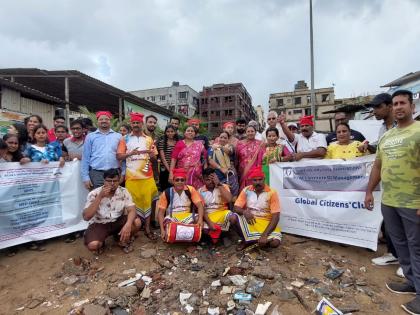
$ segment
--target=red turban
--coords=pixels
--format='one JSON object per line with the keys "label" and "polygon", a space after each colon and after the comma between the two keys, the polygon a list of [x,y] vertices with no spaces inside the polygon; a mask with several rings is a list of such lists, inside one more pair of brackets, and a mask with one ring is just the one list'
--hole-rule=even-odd
{"label": "red turban", "polygon": [[233,122],[225,122],[223,125],[223,129],[227,128],[229,126],[235,126],[235,123]]}
{"label": "red turban", "polygon": [[98,120],[100,116],[106,116],[111,119],[112,118],[112,114],[108,111],[99,111],[96,113],[96,117]]}
{"label": "red turban", "polygon": [[194,124],[200,124],[201,121],[199,119],[195,119],[196,118],[192,119],[189,119],[187,122],[188,126],[192,126]]}
{"label": "red turban", "polygon": [[314,116],[312,115],[308,116],[304,116],[300,118],[299,124],[302,125],[309,125],[314,126],[314,124],[313,120],[312,120]]}
{"label": "red turban", "polygon": [[249,171],[248,176],[248,178],[251,179],[256,178],[260,178],[265,177],[265,174],[263,172],[261,167],[254,167]]}
{"label": "red turban", "polygon": [[177,168],[179,169],[174,169],[172,173],[173,173],[173,178],[179,177],[186,178],[187,176],[186,170],[182,168]]}
{"label": "red turban", "polygon": [[131,112],[130,115],[130,121],[134,121],[143,122],[143,120],[144,114],[136,112]]}

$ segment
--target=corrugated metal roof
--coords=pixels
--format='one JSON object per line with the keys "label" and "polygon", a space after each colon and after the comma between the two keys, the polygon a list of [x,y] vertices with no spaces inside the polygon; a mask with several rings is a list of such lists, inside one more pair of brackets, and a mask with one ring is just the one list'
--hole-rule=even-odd
{"label": "corrugated metal roof", "polygon": [[65,78],[67,77],[69,81],[69,95],[70,109],[77,110],[79,106],[86,106],[90,111],[109,110],[114,114],[118,115],[119,111],[119,98],[126,99],[135,104],[144,108],[170,117],[174,114],[173,112],[136,96],[76,70],[56,70],[52,71],[34,68],[12,68],[8,69],[0,69],[0,77],[7,78],[13,77],[15,82],[19,83],[63,100],[65,99]]}
{"label": "corrugated metal roof", "polygon": [[393,81],[382,86],[380,87],[390,87],[403,85],[403,84],[411,82],[411,81],[420,79],[420,71],[415,71],[417,72],[412,72],[405,75]]}

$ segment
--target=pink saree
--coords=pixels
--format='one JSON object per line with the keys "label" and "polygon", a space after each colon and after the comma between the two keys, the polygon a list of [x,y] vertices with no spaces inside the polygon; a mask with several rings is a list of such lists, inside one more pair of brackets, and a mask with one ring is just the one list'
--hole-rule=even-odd
{"label": "pink saree", "polygon": [[202,142],[203,141],[195,141],[188,147],[183,140],[177,142],[173,150],[172,154],[172,158],[177,159],[176,168],[184,168],[187,172],[187,179],[186,184],[192,186],[197,189],[204,185],[202,178],[203,161],[207,159],[207,153]]}
{"label": "pink saree", "polygon": [[240,190],[250,184],[247,179],[249,170],[254,167],[261,166],[263,157],[265,150],[263,141],[258,140],[254,140],[250,141],[246,140],[242,140],[244,141],[239,141],[236,147],[236,156],[238,160],[238,173],[240,176]]}

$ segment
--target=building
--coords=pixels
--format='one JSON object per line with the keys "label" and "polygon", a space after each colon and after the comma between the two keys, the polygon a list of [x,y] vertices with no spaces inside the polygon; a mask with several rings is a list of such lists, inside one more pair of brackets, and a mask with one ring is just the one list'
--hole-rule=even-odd
{"label": "building", "polygon": [[[0,78],[0,125],[6,125],[10,124],[10,121],[15,122],[24,120],[24,118],[32,114],[37,114],[42,118],[45,125],[50,128],[53,126],[53,118],[57,107],[64,105],[64,101],[58,98],[49,95],[21,84],[2,78]],[[2,129],[1,134],[5,133]]]}
{"label": "building", "polygon": [[265,130],[266,126],[266,122],[264,116],[264,108],[263,110],[262,105],[258,105],[256,108],[257,120],[258,123],[261,131]]}
{"label": "building", "polygon": [[195,115],[198,104],[199,98],[199,94],[193,89],[187,85],[180,85],[179,82],[173,82],[171,86],[167,87],[149,89],[133,91],[129,92],[136,96],[156,104],[169,110],[175,112],[179,114],[187,117],[191,117]]}
{"label": "building", "polygon": [[401,89],[410,90],[413,94],[413,100],[416,106],[416,112],[420,112],[420,71],[415,71],[417,72],[412,72],[405,75],[401,77],[396,79],[393,81],[382,86],[382,88],[386,87],[390,89],[386,92],[390,94],[396,91]]}
{"label": "building", "polygon": [[204,87],[200,93],[199,116],[202,121],[208,123],[208,134],[211,136],[215,136],[222,131],[223,122],[234,121],[239,118],[245,118],[247,121],[252,120],[257,120],[257,115],[255,110],[252,105],[252,99],[251,97],[242,83],[233,83],[229,84],[215,84],[211,86]]}
{"label": "building", "polygon": [[[311,115],[311,92],[305,81],[301,80],[296,83],[293,91],[287,92],[282,92],[270,94],[269,99],[269,109],[286,115],[287,122],[293,122],[297,123],[302,116],[307,115]],[[329,111],[334,109],[335,102],[334,101],[334,87],[328,87],[324,88],[315,89],[315,96],[316,100],[315,104],[316,108],[316,130],[326,132],[330,131],[330,119],[334,115],[330,113],[324,114],[323,112]]]}
{"label": "building", "polygon": [[[124,119],[126,113],[133,111],[139,111],[146,115],[153,114],[158,118],[158,123],[161,128],[165,127],[170,118],[174,113],[169,110],[117,88],[97,79],[75,70],[63,70],[51,71],[34,68],[14,68],[10,69],[0,69],[0,77],[10,82],[16,83],[41,93],[63,101],[55,105],[55,109],[51,115],[54,116],[55,110],[60,110],[64,112],[67,118],[67,124],[76,111],[78,111],[80,106],[85,106],[89,111],[94,112],[101,110],[108,110],[121,121]],[[35,114],[40,114],[38,109],[31,112]]]}

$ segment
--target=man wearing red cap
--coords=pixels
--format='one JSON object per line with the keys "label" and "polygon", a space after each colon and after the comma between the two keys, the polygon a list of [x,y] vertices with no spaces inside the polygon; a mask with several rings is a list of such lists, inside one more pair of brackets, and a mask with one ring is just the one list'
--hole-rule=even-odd
{"label": "man wearing red cap", "polygon": [[130,113],[130,121],[132,132],[121,139],[118,146],[117,157],[120,161],[126,160],[126,181],[125,186],[130,193],[136,206],[137,213],[144,222],[145,234],[149,239],[155,240],[156,236],[152,232],[150,228],[150,222],[151,218],[153,201],[158,199],[158,192],[153,175],[152,161],[156,159],[157,151],[152,138],[144,134],[143,129],[143,113]]}
{"label": "man wearing red cap", "polygon": [[277,192],[264,183],[265,179],[262,169],[260,168],[253,168],[248,174],[248,178],[252,181],[252,185],[245,187],[239,195],[234,205],[234,211],[238,214],[239,230],[244,241],[237,249],[242,249],[249,245],[257,243],[261,246],[269,246],[273,248],[280,246],[281,236],[280,226],[278,226],[280,215],[280,204]]}
{"label": "man wearing red cap", "polygon": [[199,132],[200,125],[201,121],[198,119],[194,118],[187,120],[187,125],[190,126],[194,127],[197,131],[197,133],[194,139],[202,141],[205,148],[207,151],[209,148],[209,142],[208,138],[204,135],[200,135]]}
{"label": "man wearing red cap", "polygon": [[283,131],[291,143],[296,146],[296,153],[292,155],[295,161],[299,161],[303,158],[323,158],[326,153],[327,144],[325,136],[322,134],[314,132],[314,127],[313,116],[304,116],[299,120],[301,134],[296,134],[292,133],[287,126],[284,115],[283,114],[279,116],[279,121]]}
{"label": "man wearing red cap", "polygon": [[[161,195],[158,202],[158,216],[161,232],[162,241],[166,239],[166,234],[165,227],[167,223],[171,221],[189,224],[196,223],[202,228],[203,226],[203,216],[204,212],[203,207],[203,203],[200,195],[194,187],[185,185],[187,174],[184,168],[180,169],[174,169],[172,173],[173,175],[173,187],[168,188]],[[197,210],[194,217],[191,210],[194,205]]]}
{"label": "man wearing red cap", "polygon": [[116,157],[117,148],[121,137],[120,133],[115,132],[110,128],[112,115],[109,111],[101,111],[96,113],[98,128],[97,130],[88,134],[85,140],[82,157],[81,166],[81,173],[82,179],[87,189],[97,188],[103,185],[104,182],[103,175],[106,170],[119,168],[120,164]]}

